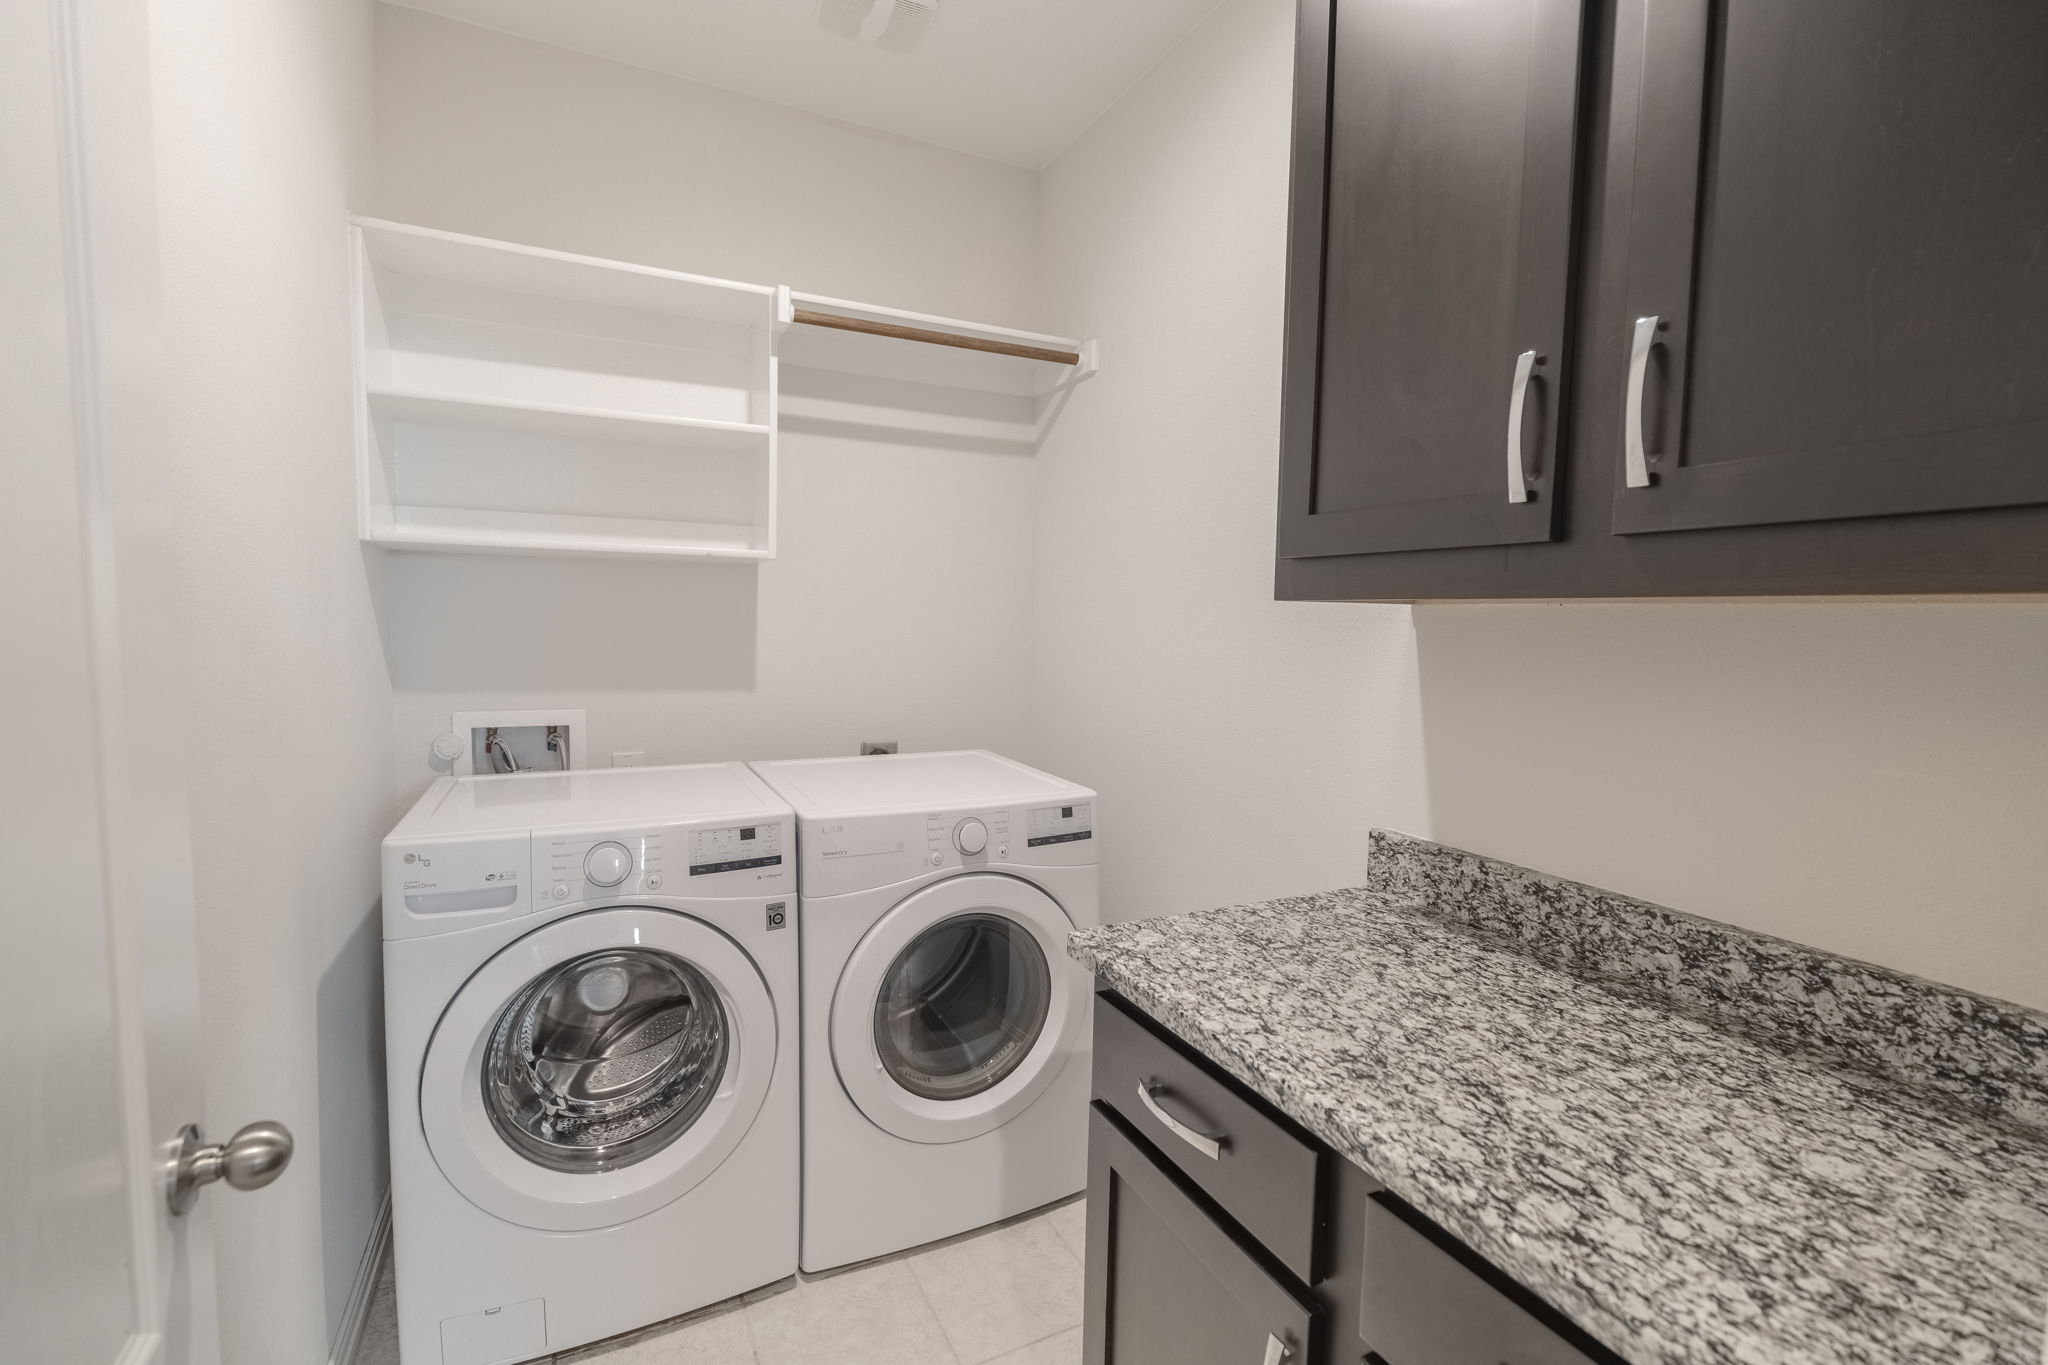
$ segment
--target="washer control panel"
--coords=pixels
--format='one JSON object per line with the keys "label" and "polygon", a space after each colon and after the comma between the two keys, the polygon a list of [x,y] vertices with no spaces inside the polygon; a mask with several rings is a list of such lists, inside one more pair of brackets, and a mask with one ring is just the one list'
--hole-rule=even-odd
{"label": "washer control panel", "polygon": [[586,899],[607,893],[658,892],[664,884],[667,848],[676,833],[660,830],[645,832],[608,832],[585,835],[536,835],[534,853],[537,886],[534,891],[541,905]]}
{"label": "washer control panel", "polygon": [[634,871],[635,860],[631,851],[621,844],[609,841],[595,846],[584,857],[585,879],[597,886],[612,887],[619,885]]}
{"label": "washer control panel", "polygon": [[732,871],[782,866],[785,854],[782,841],[782,827],[778,824],[752,824],[710,829],[696,829],[689,833],[688,875],[694,877]]}

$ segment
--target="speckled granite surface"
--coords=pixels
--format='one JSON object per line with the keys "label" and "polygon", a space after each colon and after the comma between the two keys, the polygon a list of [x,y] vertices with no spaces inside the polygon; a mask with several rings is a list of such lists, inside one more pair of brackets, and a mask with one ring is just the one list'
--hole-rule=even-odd
{"label": "speckled granite surface", "polygon": [[1374,830],[1366,888],[1418,906],[1553,965],[1666,1002],[1675,1009],[1775,1045],[1823,1053],[1842,1063],[1947,1094],[1966,1104],[2048,1130],[2048,1015],[1984,996],[1390,831]]}
{"label": "speckled granite surface", "polygon": [[[1412,867],[1374,892],[1363,888],[1079,932],[1070,950],[1105,981],[1638,1365],[1978,1362],[2041,1365],[2048,1304],[2048,1144],[2039,1132],[1831,1054],[1846,1043],[1824,1040],[1824,1051],[1788,1050],[1765,1038],[1804,1035],[1787,1022],[1743,1033],[1644,992],[1573,973],[1448,918],[1453,882],[1418,883]],[[1640,941],[1620,955],[1655,963],[1661,948]]]}

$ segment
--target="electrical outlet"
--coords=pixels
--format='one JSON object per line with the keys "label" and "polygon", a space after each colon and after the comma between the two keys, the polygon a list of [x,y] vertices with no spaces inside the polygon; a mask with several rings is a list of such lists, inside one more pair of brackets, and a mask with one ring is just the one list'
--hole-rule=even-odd
{"label": "electrical outlet", "polygon": [[611,756],[611,765],[615,768],[627,768],[643,766],[645,762],[645,751],[630,751],[628,752],[613,752]]}
{"label": "electrical outlet", "polygon": [[890,740],[888,741],[862,741],[859,746],[859,754],[863,756],[887,754],[896,754],[898,750],[898,741]]}

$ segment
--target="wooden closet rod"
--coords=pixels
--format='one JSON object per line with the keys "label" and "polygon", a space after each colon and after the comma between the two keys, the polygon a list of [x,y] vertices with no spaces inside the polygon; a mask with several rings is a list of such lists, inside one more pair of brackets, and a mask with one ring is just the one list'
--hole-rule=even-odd
{"label": "wooden closet rod", "polygon": [[880,336],[1012,356],[1070,366],[1079,365],[1081,358],[1079,353],[982,338],[956,333],[917,328],[798,308],[793,311],[793,322]]}

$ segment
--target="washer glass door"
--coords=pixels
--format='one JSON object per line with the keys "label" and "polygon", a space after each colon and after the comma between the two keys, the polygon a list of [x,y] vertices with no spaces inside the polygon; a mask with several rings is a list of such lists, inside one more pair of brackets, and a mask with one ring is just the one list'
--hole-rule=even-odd
{"label": "washer glass door", "polygon": [[877,1052],[888,1076],[915,1096],[938,1101],[963,1099],[987,1091],[1009,1076],[1025,1060],[1044,1028],[1051,997],[1051,974],[1044,952],[1032,934],[1015,921],[996,914],[977,912],[950,917],[922,931],[889,966],[876,997],[874,1023]]}
{"label": "washer glass door", "polygon": [[540,973],[506,1005],[493,1029],[481,1075],[485,1106],[496,1131],[514,1148],[541,1165],[560,1171],[606,1171],[634,1164],[670,1145],[702,1115],[716,1093],[727,1062],[730,1025],[715,992],[699,968],[671,953],[637,947],[590,952]]}
{"label": "washer glass door", "polygon": [[575,913],[525,933],[490,956],[454,995],[436,1026],[421,1064],[419,1102],[426,1143],[449,1182],[477,1207],[515,1224],[552,1231],[581,1231],[620,1224],[664,1206],[711,1176],[744,1139],[762,1110],[777,1066],[777,1009],[758,966],[727,934],[690,914],[644,906],[619,906]]}

